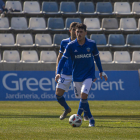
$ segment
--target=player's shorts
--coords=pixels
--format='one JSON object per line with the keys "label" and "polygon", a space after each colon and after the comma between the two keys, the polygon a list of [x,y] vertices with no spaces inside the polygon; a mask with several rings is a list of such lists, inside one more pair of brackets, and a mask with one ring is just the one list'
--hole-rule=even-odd
{"label": "player's shorts", "polygon": [[57,88],[59,88],[65,90],[65,92],[68,92],[70,85],[72,81],[72,75],[67,75],[61,74],[61,78],[59,79],[57,84],[56,87]]}
{"label": "player's shorts", "polygon": [[76,98],[80,98],[81,97],[81,93],[85,93],[88,94],[90,90],[93,83],[92,78],[87,78],[89,79],[86,79],[82,82],[73,82],[75,96]]}

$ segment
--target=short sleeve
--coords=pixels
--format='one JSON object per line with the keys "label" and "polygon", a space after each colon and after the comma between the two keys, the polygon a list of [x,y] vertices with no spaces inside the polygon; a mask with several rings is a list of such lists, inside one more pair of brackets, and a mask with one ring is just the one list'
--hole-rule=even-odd
{"label": "short sleeve", "polygon": [[64,47],[63,41],[61,41],[60,48],[59,52],[62,53],[64,53],[65,48]]}
{"label": "short sleeve", "polygon": [[97,48],[96,43],[94,43],[93,46],[93,56],[99,55],[99,52]]}
{"label": "short sleeve", "polygon": [[70,49],[70,45],[67,45],[65,51],[64,49],[64,53],[63,56],[67,58],[70,57],[70,51],[71,53]]}

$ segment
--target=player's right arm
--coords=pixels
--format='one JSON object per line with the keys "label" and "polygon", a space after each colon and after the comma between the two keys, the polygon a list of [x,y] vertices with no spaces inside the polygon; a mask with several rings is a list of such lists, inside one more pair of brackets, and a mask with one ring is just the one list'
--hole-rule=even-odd
{"label": "player's right arm", "polygon": [[56,72],[57,74],[57,70],[58,64],[59,62],[62,57],[63,53],[61,53],[59,52],[56,62]]}
{"label": "player's right arm", "polygon": [[57,74],[57,70],[58,64],[59,62],[62,57],[63,53],[65,49],[63,44],[63,40],[62,39],[60,46],[60,48],[58,56],[56,62],[56,72]]}
{"label": "player's right arm", "polygon": [[70,58],[70,53],[69,49],[70,51],[69,46],[68,44],[65,50],[63,55],[58,64],[57,71],[57,73],[55,77],[55,80],[58,84],[58,79],[61,77],[60,74],[63,67],[65,63],[68,58],[69,56]]}

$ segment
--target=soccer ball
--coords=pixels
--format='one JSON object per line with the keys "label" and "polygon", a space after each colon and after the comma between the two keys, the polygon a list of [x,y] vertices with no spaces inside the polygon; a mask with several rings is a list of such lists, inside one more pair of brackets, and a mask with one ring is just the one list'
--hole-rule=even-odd
{"label": "soccer ball", "polygon": [[69,124],[74,127],[78,127],[81,126],[82,122],[82,120],[81,116],[78,115],[78,114],[74,114],[70,116],[69,120]]}

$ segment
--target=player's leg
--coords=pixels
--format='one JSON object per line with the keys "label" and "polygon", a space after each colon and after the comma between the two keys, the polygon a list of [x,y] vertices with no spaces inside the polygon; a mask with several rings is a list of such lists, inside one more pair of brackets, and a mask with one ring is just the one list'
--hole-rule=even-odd
{"label": "player's leg", "polygon": [[[74,89],[75,97],[81,99],[81,92],[82,82],[73,82]],[[88,117],[87,113],[84,111],[84,116],[83,114],[84,120],[85,121],[89,120]]]}
{"label": "player's leg", "polygon": [[65,92],[66,91],[67,92],[69,88],[71,81],[72,77],[71,76],[61,75],[61,78],[60,78],[56,87],[56,94],[55,92],[57,100],[60,105],[64,107],[65,111],[63,113],[60,117],[60,120],[63,120],[67,115],[67,114],[71,112],[71,109],[66,102],[66,101],[63,95]]}
{"label": "player's leg", "polygon": [[2,8],[1,10],[0,8],[0,15],[3,11]]}
{"label": "player's leg", "polygon": [[87,114],[89,119],[89,126],[94,126],[95,124],[95,122],[90,110],[89,104],[87,98],[88,98],[88,94],[91,88],[92,84],[92,79],[85,79],[87,80],[83,81],[81,89],[81,97],[79,105],[79,108],[77,114],[80,115],[81,115],[84,110]]}
{"label": "player's leg", "polygon": [[[84,120],[84,121],[88,121],[89,120],[88,115],[85,111],[83,116]],[[94,82],[98,79],[95,77],[93,81]]]}

